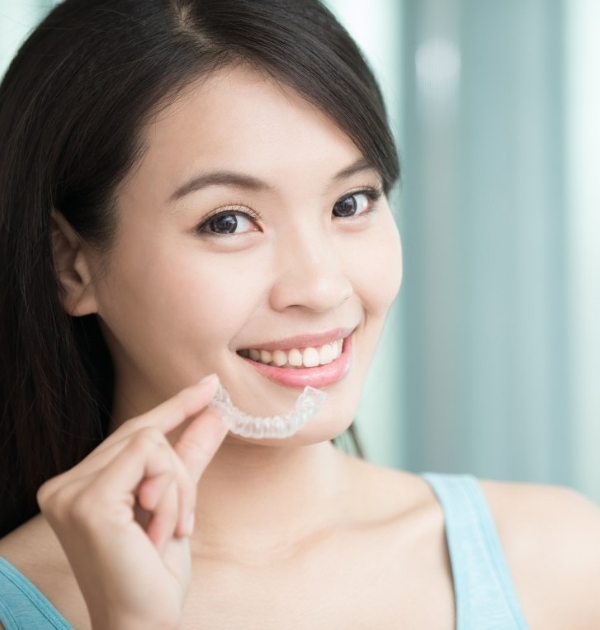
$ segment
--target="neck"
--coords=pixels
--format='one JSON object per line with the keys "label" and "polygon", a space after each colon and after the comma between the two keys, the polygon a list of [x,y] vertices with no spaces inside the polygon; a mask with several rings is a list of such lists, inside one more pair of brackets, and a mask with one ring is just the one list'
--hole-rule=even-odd
{"label": "neck", "polygon": [[347,481],[346,469],[348,457],[336,449],[330,442],[298,447],[273,447],[251,444],[228,436],[198,483],[196,525],[192,546],[195,554],[238,558],[247,550],[248,556],[262,558],[271,555],[289,554],[310,538],[326,534],[344,518]]}

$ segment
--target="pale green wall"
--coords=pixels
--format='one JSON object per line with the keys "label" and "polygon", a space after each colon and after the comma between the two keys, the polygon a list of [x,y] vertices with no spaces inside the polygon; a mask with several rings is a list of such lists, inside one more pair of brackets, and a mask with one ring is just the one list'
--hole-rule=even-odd
{"label": "pale green wall", "polygon": [[572,483],[571,435],[565,421],[569,412],[565,267],[564,94],[562,13],[559,3],[533,0],[515,2],[440,0],[407,1],[403,41],[417,68],[406,66],[405,205],[404,219],[407,275],[405,290],[407,318],[406,339],[407,362],[413,367],[408,376],[409,467],[473,472],[479,476]]}

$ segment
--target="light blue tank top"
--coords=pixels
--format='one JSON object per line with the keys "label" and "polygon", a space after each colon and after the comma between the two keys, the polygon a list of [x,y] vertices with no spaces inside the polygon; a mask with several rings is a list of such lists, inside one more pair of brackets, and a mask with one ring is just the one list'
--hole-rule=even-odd
{"label": "light blue tank top", "polygon": [[446,535],[450,555],[455,597],[457,630],[529,630],[515,591],[509,569],[486,498],[477,480],[469,475],[447,475],[427,473],[421,476],[430,484],[442,506],[444,512]]}
{"label": "light blue tank top", "polygon": [[[427,473],[422,476],[431,486],[443,508],[453,576],[456,606],[456,630],[527,630],[527,626],[517,598],[488,504],[483,493],[474,477],[467,475],[446,475]],[[74,630],[34,585],[6,561],[0,558],[0,620],[7,630]]]}

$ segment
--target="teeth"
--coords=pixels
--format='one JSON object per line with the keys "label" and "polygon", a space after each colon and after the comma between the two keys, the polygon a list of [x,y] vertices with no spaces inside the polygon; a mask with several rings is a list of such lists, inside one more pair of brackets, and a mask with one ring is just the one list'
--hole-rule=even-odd
{"label": "teeth", "polygon": [[261,363],[274,365],[280,367],[286,366],[291,367],[304,367],[309,368],[327,364],[337,359],[341,355],[343,347],[343,340],[338,340],[319,348],[309,347],[302,350],[294,348],[287,352],[280,350],[271,351],[251,349],[239,351],[239,354]]}
{"label": "teeth", "polygon": [[[272,360],[275,365],[280,367],[286,364],[288,360],[286,353],[280,350],[275,350],[272,354]],[[261,355],[262,358],[262,352]]]}
{"label": "teeth", "polygon": [[302,353],[296,349],[292,349],[288,354],[288,358],[287,362],[294,367],[301,367],[303,364],[303,360]]}
{"label": "teeth", "polygon": [[267,364],[271,362],[272,360],[272,353],[268,351],[264,350],[260,350],[260,361],[263,363]]}
{"label": "teeth", "polygon": [[304,367],[315,367],[319,365],[320,361],[320,357],[319,352],[315,348],[309,347],[304,350],[303,355],[303,363]]}
{"label": "teeth", "polygon": [[[320,364],[324,365],[332,362],[334,355],[334,349],[332,344],[327,344],[321,348],[320,353]],[[337,342],[333,342],[335,343],[335,350],[337,353]]]}

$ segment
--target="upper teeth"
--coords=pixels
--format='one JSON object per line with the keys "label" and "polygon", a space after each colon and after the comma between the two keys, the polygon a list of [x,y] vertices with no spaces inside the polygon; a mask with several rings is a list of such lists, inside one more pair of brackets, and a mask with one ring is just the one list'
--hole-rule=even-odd
{"label": "upper teeth", "polygon": [[280,367],[286,366],[295,367],[314,367],[330,363],[338,358],[342,354],[343,340],[340,339],[329,344],[326,344],[318,348],[310,347],[303,349],[292,349],[287,351],[279,350],[272,351],[252,349],[239,351],[241,355],[261,363],[274,365]]}

